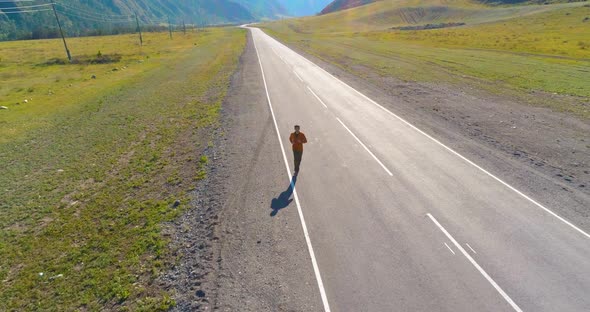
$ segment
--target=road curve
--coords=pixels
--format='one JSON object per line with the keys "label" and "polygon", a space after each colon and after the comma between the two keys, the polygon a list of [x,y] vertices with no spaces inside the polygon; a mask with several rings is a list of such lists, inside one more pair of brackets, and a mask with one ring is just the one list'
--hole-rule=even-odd
{"label": "road curve", "polygon": [[587,232],[511,186],[395,115],[256,28],[250,28],[263,72],[269,103],[289,168],[293,169],[288,136],[294,124],[300,124],[308,139],[292,207],[299,210],[319,291],[327,311],[590,311],[590,237]]}

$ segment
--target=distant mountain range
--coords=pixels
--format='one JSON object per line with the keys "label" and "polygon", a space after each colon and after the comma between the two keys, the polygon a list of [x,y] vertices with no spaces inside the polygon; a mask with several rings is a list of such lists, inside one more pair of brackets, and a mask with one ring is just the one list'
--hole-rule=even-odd
{"label": "distant mountain range", "polygon": [[[55,0],[57,10],[68,35],[72,36],[115,33],[123,28],[129,28],[134,27],[136,13],[142,25],[166,25],[169,17],[172,24],[179,25],[183,23],[201,25],[235,24],[294,16],[312,15],[320,12],[331,0]],[[0,40],[31,39],[53,37],[57,35],[57,26],[52,12],[39,10],[49,10],[50,6],[36,6],[49,3],[45,0],[29,1],[0,1],[0,24]],[[21,9],[11,9],[19,6]]]}

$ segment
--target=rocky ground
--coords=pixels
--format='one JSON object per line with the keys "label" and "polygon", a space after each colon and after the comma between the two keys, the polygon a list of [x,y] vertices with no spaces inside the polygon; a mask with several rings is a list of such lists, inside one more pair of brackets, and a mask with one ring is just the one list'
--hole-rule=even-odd
{"label": "rocky ground", "polygon": [[[296,209],[283,209],[273,216],[270,203],[288,188],[289,182],[266,101],[257,58],[250,38],[238,71],[233,78],[230,92],[224,104],[223,125],[217,132],[217,141],[206,152],[211,160],[207,179],[200,183],[190,210],[167,229],[178,257],[177,264],[158,281],[175,291],[176,311],[321,311],[321,303]],[[370,79],[362,79],[323,61],[304,54],[308,58],[394,112],[521,190],[550,207],[585,230],[590,230],[589,214],[590,190],[590,122],[565,114],[521,104],[508,95],[496,95],[466,87],[402,82],[392,78],[381,77],[367,70],[362,74]]]}

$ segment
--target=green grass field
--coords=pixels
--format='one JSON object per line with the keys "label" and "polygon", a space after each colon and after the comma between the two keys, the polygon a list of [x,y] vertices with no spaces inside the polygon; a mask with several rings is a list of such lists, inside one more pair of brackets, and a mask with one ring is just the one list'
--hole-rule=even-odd
{"label": "green grass field", "polygon": [[[9,107],[0,111],[0,161],[2,165],[0,203],[0,311],[64,311],[83,310],[94,311],[106,309],[144,311],[166,310],[174,304],[169,294],[152,282],[172,259],[166,239],[161,232],[163,222],[173,219],[181,213],[190,197],[189,193],[203,176],[207,159],[201,155],[211,138],[211,129],[218,126],[221,104],[245,43],[245,31],[233,28],[218,28],[196,33],[176,34],[174,40],[169,40],[167,33],[146,33],[144,47],[139,47],[137,37],[130,35],[68,39],[72,54],[79,60],[96,60],[99,50],[103,58],[120,53],[120,61],[107,64],[55,64],[52,59],[65,57],[61,40],[1,42],[0,79],[0,106]],[[183,203],[177,209],[171,206],[177,199]]]}
{"label": "green grass field", "polygon": [[[450,2],[441,0],[403,0],[399,1],[383,1],[361,7],[322,16],[302,18],[264,24],[262,28],[279,39],[355,74],[363,76],[362,68],[367,68],[381,76],[391,76],[407,81],[471,84],[496,93],[527,94],[534,92],[554,93],[573,96],[574,100],[564,102],[528,96],[525,101],[533,105],[540,105],[586,118],[590,117],[590,88],[587,82],[590,81],[590,5],[583,3],[572,3],[545,5],[501,6],[488,6],[464,0]],[[460,27],[408,31],[391,29],[392,27],[446,23],[467,23]]]}

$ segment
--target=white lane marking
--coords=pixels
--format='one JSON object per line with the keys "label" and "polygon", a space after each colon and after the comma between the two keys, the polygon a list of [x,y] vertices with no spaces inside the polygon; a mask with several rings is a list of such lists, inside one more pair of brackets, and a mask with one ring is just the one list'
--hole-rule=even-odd
{"label": "white lane marking", "polygon": [[288,65],[286,61],[283,57],[283,56],[278,53],[275,49],[271,47],[271,48],[273,51],[281,60],[282,61],[287,65]]}
{"label": "white lane marking", "polygon": [[478,254],[477,253],[467,242],[466,245],[474,254]]}
{"label": "white lane marking", "polygon": [[372,153],[369,149],[353,132],[338,118],[336,118],[340,123],[361,145],[381,166],[390,176],[394,176],[393,175],[389,169]]}
{"label": "white lane marking", "polygon": [[[336,77],[321,67],[312,62],[303,56],[293,51],[291,51],[314,66],[318,68],[344,85],[357,93],[361,96],[380,108],[384,111],[393,116],[415,130],[433,141],[447,150],[483,172],[519,195],[569,226],[583,235],[587,238],[590,238],[590,234],[579,228],[569,221],[557,214],[510,185],[473,162],[426,133],[376,102]],[[280,45],[288,49],[290,49],[261,30],[260,31]]]}
{"label": "white lane marking", "polygon": [[286,64],[286,62],[284,58],[276,51],[274,47],[271,47],[272,50],[275,54],[276,55]]}
{"label": "white lane marking", "polygon": [[325,108],[329,108],[327,106],[311,88],[308,85],[307,88],[315,97]]}
{"label": "white lane marking", "polygon": [[486,279],[498,292],[512,307],[516,312],[523,312],[519,307],[502,289],[487,273],[465,250],[447,231],[432,215],[433,214],[428,213],[427,215],[432,221],[447,237],[471,263]]}
{"label": "white lane marking", "polygon": [[299,76],[295,70],[293,70],[293,72],[298,79],[302,82],[303,82],[303,79]]}
{"label": "white lane marking", "polygon": [[450,251],[454,256],[455,254],[455,253],[447,243],[445,242],[444,244]]}
{"label": "white lane marking", "polygon": [[[308,231],[296,189],[292,184],[293,193],[304,234],[316,278],[320,292],[325,312],[330,312],[330,308],[325,290],[317,262]],[[258,58],[266,93],[267,99],[280,145],[288,176],[291,178],[291,173],[285,151],[282,141],[278,125],[276,120],[269,93],[263,68],[254,37],[253,40]]]}

